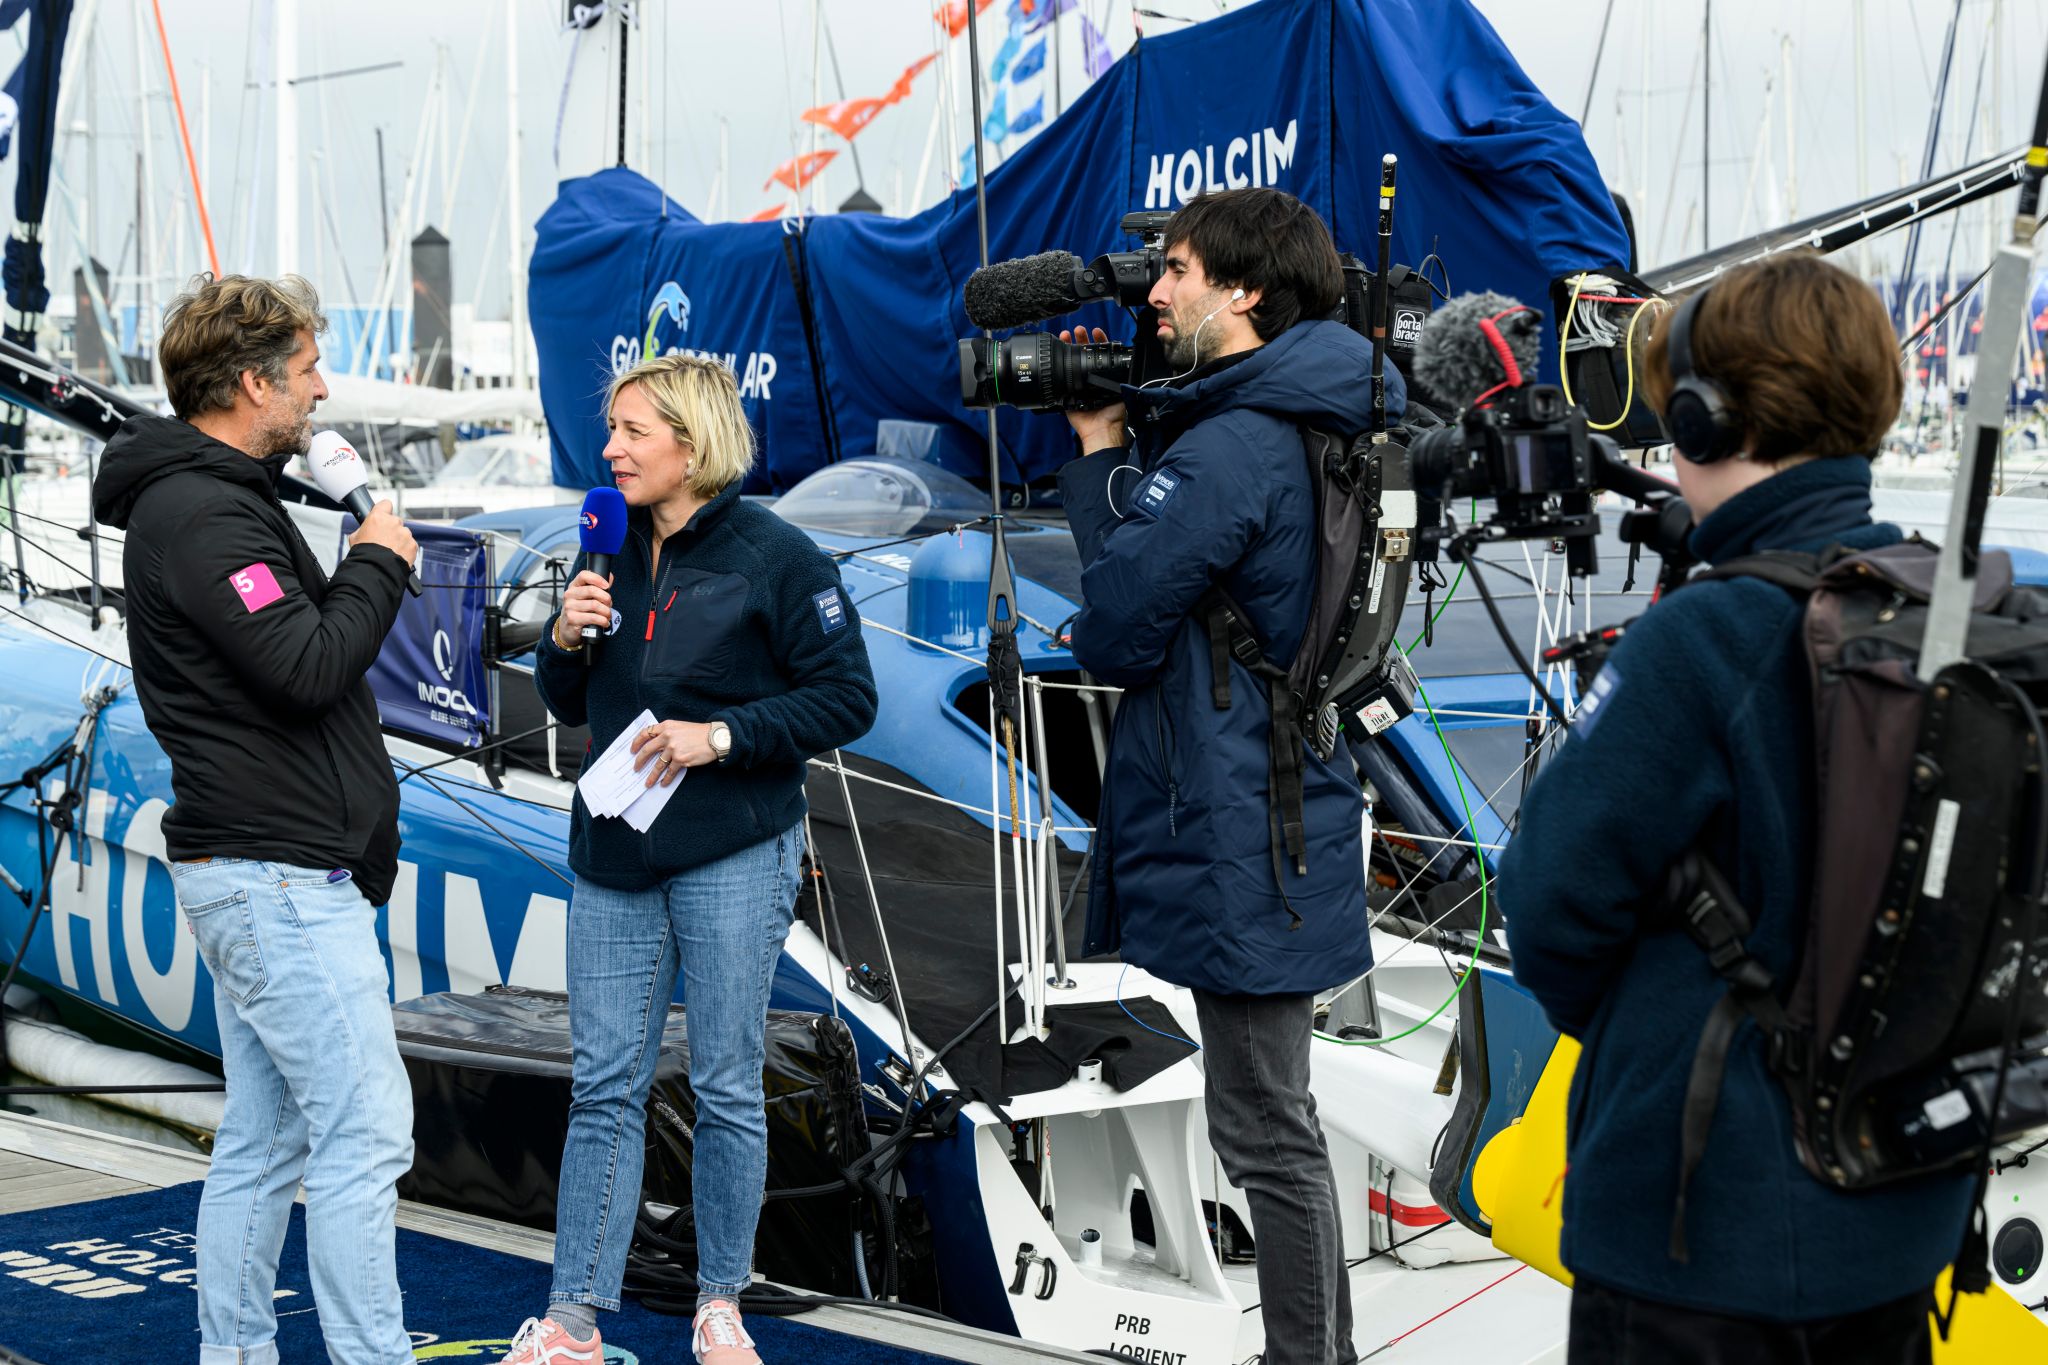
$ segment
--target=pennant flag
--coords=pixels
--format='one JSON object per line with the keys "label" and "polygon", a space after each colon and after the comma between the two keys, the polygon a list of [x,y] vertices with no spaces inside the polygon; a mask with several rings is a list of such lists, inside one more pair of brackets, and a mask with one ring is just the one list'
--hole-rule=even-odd
{"label": "pennant flag", "polygon": [[1091,80],[1100,78],[1114,63],[1116,59],[1110,50],[1104,36],[1084,11],[1081,21],[1083,37],[1084,67],[1087,75]]}
{"label": "pennant flag", "polygon": [[1042,36],[1034,46],[1016,61],[1010,72],[1010,79],[1014,81],[1022,81],[1039,73],[1045,66],[1047,42]]}
{"label": "pennant flag", "polygon": [[777,220],[785,216],[790,207],[785,203],[762,210],[751,216],[746,221],[753,223],[757,223]]}
{"label": "pennant flag", "polygon": [[974,158],[975,150],[971,145],[962,150],[961,167],[958,179],[959,185],[964,188],[970,186],[974,183]]}
{"label": "pennant flag", "polygon": [[989,142],[1001,142],[1008,134],[1009,130],[1006,106],[1007,88],[998,88],[983,124],[983,135]]}
{"label": "pennant flag", "polygon": [[892,87],[888,95],[884,97],[886,103],[893,104],[901,101],[910,95],[915,77],[934,62],[937,54],[926,55],[910,65],[899,77]]}
{"label": "pennant flag", "polygon": [[828,149],[791,158],[773,171],[764,186],[765,190],[769,184],[780,183],[793,191],[802,190],[838,153],[836,149]]}
{"label": "pennant flag", "polygon": [[[969,0],[947,0],[934,15],[945,27],[949,37],[958,38],[965,30],[970,19]],[[993,0],[973,0],[973,14],[979,14],[988,8]]]}
{"label": "pennant flag", "polygon": [[1055,21],[1066,13],[1076,8],[1077,0],[1036,0],[1035,7],[1028,31],[1035,32],[1046,25]]}
{"label": "pennant flag", "polygon": [[1044,114],[1044,100],[1042,94],[1031,106],[1020,112],[1010,124],[1009,131],[1012,135],[1023,133],[1043,122]]}
{"label": "pennant flag", "polygon": [[807,110],[800,116],[802,120],[829,128],[850,141],[892,101],[872,98],[858,98],[839,102]]}
{"label": "pennant flag", "polygon": [[1001,81],[1012,60],[1016,57],[1022,43],[1024,31],[1021,27],[1012,27],[990,65],[990,78],[995,81]]}

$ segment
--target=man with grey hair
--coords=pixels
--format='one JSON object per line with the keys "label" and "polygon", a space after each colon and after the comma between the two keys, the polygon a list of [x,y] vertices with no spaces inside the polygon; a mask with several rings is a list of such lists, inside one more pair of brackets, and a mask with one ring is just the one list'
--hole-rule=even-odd
{"label": "man with grey hair", "polygon": [[396,1046],[374,916],[396,880],[398,798],[366,673],[396,617],[417,545],[386,502],[377,504],[331,578],[297,530],[275,492],[285,462],[308,447],[313,407],[326,396],[317,337],[327,324],[303,279],[202,278],[167,313],[157,352],[175,417],[135,416],[109,442],[93,492],[97,520],[124,531],[129,653],[144,717],[169,760],[175,803],[161,822],[178,898],[210,974],[228,1095],[198,1216],[198,1295],[201,1365],[275,1365],[274,1287],[294,1192],[304,1179],[310,1272],[328,1354],[353,1365],[404,1365],[412,1360],[394,1264],[396,1182],[412,1162],[410,1088]]}

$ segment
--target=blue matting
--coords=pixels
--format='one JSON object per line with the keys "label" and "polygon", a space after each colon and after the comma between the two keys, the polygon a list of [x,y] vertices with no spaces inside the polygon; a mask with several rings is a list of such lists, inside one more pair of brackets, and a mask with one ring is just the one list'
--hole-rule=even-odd
{"label": "blue matting", "polygon": [[[193,1236],[201,1185],[194,1184],[0,1217],[0,1345],[42,1362],[178,1362],[198,1359]],[[551,1269],[543,1263],[400,1228],[397,1234],[397,1258],[408,1326],[420,1361],[498,1361],[522,1320],[544,1309]],[[941,1357],[842,1335],[791,1320],[749,1316],[747,1325],[769,1365],[800,1361],[826,1365],[924,1365]],[[278,1275],[278,1348],[287,1363],[326,1360],[308,1275],[303,1206],[294,1206]],[[657,1314],[630,1301],[621,1312],[600,1314],[608,1365],[690,1362],[690,1320]],[[90,1280],[66,1271],[91,1272]]]}

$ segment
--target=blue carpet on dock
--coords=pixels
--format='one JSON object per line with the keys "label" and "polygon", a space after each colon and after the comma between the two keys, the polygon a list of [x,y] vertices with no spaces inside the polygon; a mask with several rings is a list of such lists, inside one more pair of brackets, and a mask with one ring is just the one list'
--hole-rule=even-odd
{"label": "blue carpet on dock", "polygon": [[[40,1361],[172,1362],[197,1360],[199,1352],[193,1286],[196,1276],[193,1237],[201,1185],[192,1184],[0,1217],[0,1346]],[[401,1228],[397,1235],[397,1258],[407,1323],[420,1361],[497,1361],[522,1320],[544,1308],[551,1270],[543,1263]],[[816,1365],[927,1365],[940,1357],[830,1332],[794,1319],[748,1318],[748,1327],[768,1362],[810,1362]],[[294,1206],[279,1273],[277,1345],[287,1363],[325,1360],[308,1273],[303,1206]],[[653,1313],[629,1301],[623,1311],[601,1315],[608,1365],[690,1361],[690,1320]]]}

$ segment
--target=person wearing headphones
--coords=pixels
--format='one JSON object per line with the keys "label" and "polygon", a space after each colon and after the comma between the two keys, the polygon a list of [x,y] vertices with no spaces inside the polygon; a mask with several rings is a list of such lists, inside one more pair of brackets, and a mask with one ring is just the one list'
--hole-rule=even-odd
{"label": "person wearing headphones", "polygon": [[[1306,872],[1280,854],[1270,802],[1268,701],[1265,685],[1209,634],[1211,589],[1221,589],[1269,659],[1292,659],[1308,625],[1317,561],[1317,509],[1303,430],[1353,436],[1369,424],[1371,344],[1340,322],[1343,271],[1327,226],[1298,198],[1266,187],[1200,195],[1173,216],[1164,240],[1164,269],[1149,298],[1173,376],[1124,393],[1123,404],[1068,415],[1084,451],[1059,477],[1084,570],[1071,647],[1079,664],[1103,681],[1121,686],[1093,849],[1087,952],[1110,953],[1194,992],[1200,1029],[1209,1135],[1225,1174],[1245,1193],[1253,1221],[1268,1365],[1345,1365],[1356,1360],[1344,1243],[1331,1165],[1307,1083],[1316,993],[1359,977],[1370,965],[1360,780],[1346,749],[1327,763],[1302,746]],[[1406,389],[1388,365],[1387,412],[1402,412]]]}
{"label": "person wearing headphones", "polygon": [[[1569,1101],[1561,1258],[1574,1275],[1570,1365],[1831,1361],[1902,1365],[1929,1362],[1932,1286],[1961,1239],[1974,1185],[1968,1172],[1843,1193],[1809,1176],[1795,1153],[1789,1100],[1770,1069],[1760,1031],[1746,1022],[1734,1038],[1704,1152],[1679,1204],[1682,1122],[1696,1045],[1724,984],[1662,896],[1668,870],[1695,846],[1726,874],[1755,922],[1746,944],[1780,982],[1790,980],[1806,931],[1816,858],[1813,705],[1803,638],[1804,599],[1755,577],[1701,580],[1667,596],[1632,624],[1596,678],[1564,744],[1532,785],[1498,875],[1515,973],[1560,1031],[1583,1042]],[[1897,339],[1884,306],[1866,283],[1803,249],[1735,268],[1656,323],[1641,366],[1649,399],[1675,435],[1677,480],[1696,521],[1690,549],[1709,566],[1761,552],[1876,548],[1900,541],[1899,529],[1871,518],[1871,456],[1899,410],[1902,383]]]}

